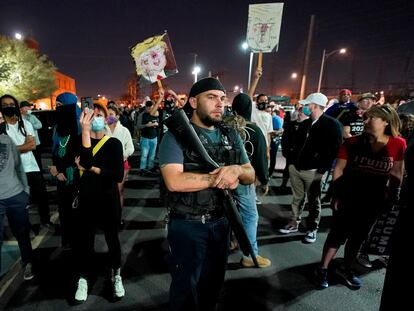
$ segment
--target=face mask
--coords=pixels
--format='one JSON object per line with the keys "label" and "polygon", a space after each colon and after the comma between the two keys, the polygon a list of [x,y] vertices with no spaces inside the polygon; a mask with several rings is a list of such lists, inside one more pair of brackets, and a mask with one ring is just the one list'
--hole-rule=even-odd
{"label": "face mask", "polygon": [[111,125],[117,122],[118,120],[116,116],[111,116],[113,115],[109,116],[108,116],[107,120],[107,124],[110,125]]}
{"label": "face mask", "polygon": [[175,105],[174,101],[170,100],[165,100],[164,105],[166,110],[169,112],[173,111],[175,107]]}
{"label": "face mask", "polygon": [[260,110],[264,110],[268,107],[268,103],[266,102],[260,102],[262,103],[258,103],[258,109]]}
{"label": "face mask", "polygon": [[33,114],[32,113],[32,110],[28,110],[27,113],[29,115]]}
{"label": "face mask", "polygon": [[229,117],[233,115],[233,111],[231,106],[227,106],[224,108],[224,112],[223,117]]}
{"label": "face mask", "polygon": [[305,114],[306,116],[310,116],[312,112],[310,111],[309,106],[304,106],[302,111],[304,115]]}
{"label": "face mask", "polygon": [[17,116],[17,112],[15,107],[4,107],[3,109],[2,107],[2,112],[4,116],[11,117],[15,116],[16,114]]}
{"label": "face mask", "polygon": [[102,117],[94,117],[93,122],[92,120],[91,130],[95,132],[98,132],[104,129],[105,125],[104,118]]}

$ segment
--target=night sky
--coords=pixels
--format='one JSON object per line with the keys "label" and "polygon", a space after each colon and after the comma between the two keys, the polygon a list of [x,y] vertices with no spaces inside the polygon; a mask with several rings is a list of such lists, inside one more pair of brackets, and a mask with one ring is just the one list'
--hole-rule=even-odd
{"label": "night sky", "polygon": [[[188,92],[193,80],[191,73],[195,54],[202,71],[199,77],[207,76],[209,71],[218,75],[227,89],[232,90],[235,84],[247,89],[248,64],[249,56],[240,46],[246,35],[248,4],[263,3],[267,1],[185,0],[181,1],[101,0],[68,1],[64,0],[0,0],[0,34],[12,36],[16,30],[39,41],[41,52],[48,55],[60,71],[76,79],[77,91],[80,96],[95,96],[102,94],[114,99],[126,92],[126,82],[135,69],[128,48],[148,37],[168,31],[178,66],[179,73],[163,82],[178,92]],[[357,91],[390,90],[392,86],[407,82],[414,83],[414,1],[407,0],[347,1],[323,0],[286,0],[285,4],[278,53],[264,54],[264,75],[257,91],[275,94],[298,92],[299,80],[295,81],[290,78],[292,71],[300,74],[311,13],[316,15],[316,20],[309,72],[308,92],[315,90],[319,72],[322,50],[331,51],[341,47],[349,49],[347,55],[332,55],[327,62],[323,90],[329,95],[335,95],[340,88],[347,87]]]}

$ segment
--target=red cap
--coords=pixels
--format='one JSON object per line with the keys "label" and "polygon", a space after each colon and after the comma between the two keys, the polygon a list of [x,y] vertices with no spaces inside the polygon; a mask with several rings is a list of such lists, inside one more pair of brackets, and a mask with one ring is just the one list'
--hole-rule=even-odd
{"label": "red cap", "polygon": [[351,90],[347,89],[342,89],[339,93],[339,95],[352,95],[352,94]]}

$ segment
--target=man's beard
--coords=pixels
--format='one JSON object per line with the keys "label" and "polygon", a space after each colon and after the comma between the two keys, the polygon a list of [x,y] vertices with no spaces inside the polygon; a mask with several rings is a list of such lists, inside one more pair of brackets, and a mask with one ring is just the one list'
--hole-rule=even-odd
{"label": "man's beard", "polygon": [[213,118],[201,111],[197,111],[198,116],[202,123],[207,126],[214,126],[222,122],[222,115],[218,118],[215,119]]}

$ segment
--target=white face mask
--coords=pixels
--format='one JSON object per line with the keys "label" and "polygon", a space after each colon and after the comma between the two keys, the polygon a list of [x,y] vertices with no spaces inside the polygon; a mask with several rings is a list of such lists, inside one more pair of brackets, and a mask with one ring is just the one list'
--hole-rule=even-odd
{"label": "white face mask", "polygon": [[32,114],[32,110],[28,110],[27,113],[28,115]]}

